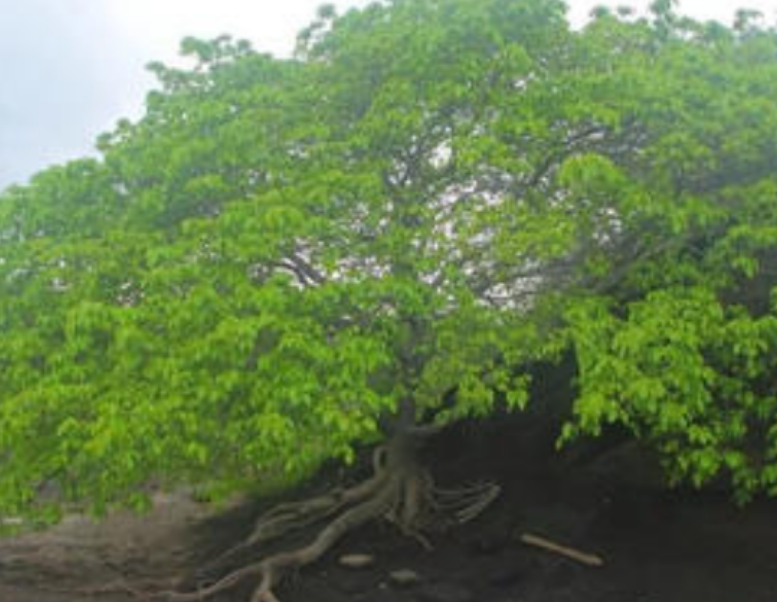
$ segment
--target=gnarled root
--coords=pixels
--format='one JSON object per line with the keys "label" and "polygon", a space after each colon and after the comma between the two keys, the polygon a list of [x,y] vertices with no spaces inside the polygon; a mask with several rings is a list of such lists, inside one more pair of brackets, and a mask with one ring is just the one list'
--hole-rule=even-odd
{"label": "gnarled root", "polygon": [[294,532],[302,530],[338,513],[350,506],[374,496],[386,485],[387,473],[385,466],[385,448],[381,447],[376,449],[373,455],[373,463],[374,473],[372,478],[346,489],[338,488],[316,497],[304,500],[279,504],[258,519],[250,536],[240,543],[226,551],[213,562],[217,564],[242,551],[270,543]]}
{"label": "gnarled root", "polygon": [[435,509],[452,518],[455,524],[464,524],[475,519],[499,496],[501,489],[498,484],[491,482],[483,482],[460,488],[448,489],[433,487],[432,492],[432,504]]}
{"label": "gnarled root", "polygon": [[193,592],[165,592],[154,596],[174,602],[197,602],[229,589],[248,578],[257,578],[259,583],[251,598],[251,602],[279,602],[273,590],[290,572],[317,561],[346,534],[373,520],[387,519],[429,548],[429,543],[421,532],[434,513],[450,514],[455,522],[465,522],[477,516],[499,493],[496,485],[479,485],[458,490],[443,490],[435,487],[429,474],[415,463],[414,442],[398,438],[375,452],[373,477],[352,488],[336,491],[304,501],[280,505],[259,519],[251,536],[225,554],[230,555],[238,551],[267,543],[291,532],[328,520],[313,541],[301,548],[272,555],[230,573],[209,587]]}

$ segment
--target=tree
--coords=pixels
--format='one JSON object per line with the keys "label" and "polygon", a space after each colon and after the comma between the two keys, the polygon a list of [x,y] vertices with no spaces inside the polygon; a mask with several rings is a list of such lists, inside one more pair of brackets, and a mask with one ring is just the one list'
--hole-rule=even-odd
{"label": "tree", "polygon": [[328,7],[300,37],[296,56],[288,61],[256,53],[243,42],[184,40],[183,49],[195,63],[189,70],[152,65],[160,83],[139,123],[124,122],[100,139],[101,158],[48,169],[0,198],[0,371],[0,509],[5,513],[53,516],[64,504],[88,501],[96,511],[124,503],[144,504],[143,484],[203,483],[224,495],[263,480],[304,478],[330,458],[351,461],[362,446],[375,446],[373,476],[364,483],[310,500],[281,506],[259,521],[246,546],[315,522],[325,526],[309,547],[260,560],[214,585],[209,594],[251,575],[261,578],[254,601],[274,602],[273,588],[287,570],[315,561],[346,531],[383,516],[418,537],[441,494],[462,519],[482,509],[497,491],[489,486],[458,496],[439,491],[414,453],[425,438],[451,422],[491,414],[497,407],[521,408],[528,402],[531,366],[570,357],[577,364],[577,400],[562,440],[619,423],[660,450],[671,476],[700,484],[727,473],[741,497],[777,488],[777,319],[773,296],[777,245],[777,34],[760,26],[729,28],[682,19],[663,1],[647,19],[601,11],[581,32],[569,28],[562,3],[551,0],[391,0],[338,16]]}

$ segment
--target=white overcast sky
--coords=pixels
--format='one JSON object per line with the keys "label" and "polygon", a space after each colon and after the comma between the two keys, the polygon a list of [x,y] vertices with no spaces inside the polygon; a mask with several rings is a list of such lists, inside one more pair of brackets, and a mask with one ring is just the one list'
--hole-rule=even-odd
{"label": "white overcast sky", "polygon": [[[181,38],[190,35],[209,39],[224,33],[251,40],[257,49],[285,55],[292,50],[296,33],[309,22],[321,0],[77,0],[0,0],[0,55],[2,59],[0,91],[0,190],[12,182],[20,182],[48,165],[92,152],[94,138],[122,117],[136,117],[141,113],[144,94],[153,83],[143,67],[152,60],[174,61]],[[777,14],[777,0],[681,0],[680,11],[695,17],[729,22],[739,6],[761,10],[771,23]],[[621,4],[643,9],[650,0],[568,0],[573,21],[580,23],[594,5]],[[366,4],[367,0],[335,0],[339,9]]]}

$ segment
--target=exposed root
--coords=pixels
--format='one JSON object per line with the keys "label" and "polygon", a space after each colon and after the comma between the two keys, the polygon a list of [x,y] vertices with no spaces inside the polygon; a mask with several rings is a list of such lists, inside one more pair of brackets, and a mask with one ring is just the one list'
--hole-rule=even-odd
{"label": "exposed root", "polygon": [[382,453],[382,448],[376,450],[375,473],[372,478],[353,487],[344,489],[336,489],[314,498],[306,500],[281,504],[273,508],[258,519],[250,536],[240,543],[225,552],[211,564],[218,564],[240,552],[257,546],[264,545],[296,531],[302,530],[338,513],[348,507],[375,495],[385,483],[387,476],[386,472],[379,464],[378,458]]}
{"label": "exposed root", "polygon": [[383,515],[391,505],[393,496],[390,488],[386,488],[381,494],[368,501],[358,505],[344,513],[324,528],[312,543],[301,549],[271,557],[262,564],[262,581],[253,596],[251,602],[278,602],[273,592],[274,587],[287,570],[301,567],[316,561],[343,536],[348,532],[362,525]]}
{"label": "exposed root", "polygon": [[261,517],[256,524],[251,536],[221,556],[221,560],[239,551],[262,545],[292,532],[320,523],[325,523],[313,541],[301,548],[267,556],[261,560],[231,572],[210,586],[191,592],[159,592],[153,597],[171,602],[199,602],[229,589],[250,578],[258,579],[258,585],[249,602],[279,602],[274,592],[279,583],[293,572],[318,560],[346,534],[373,520],[386,519],[395,524],[404,533],[415,538],[428,549],[432,546],[422,531],[440,514],[445,515],[450,523],[459,524],[473,520],[498,496],[500,488],[492,483],[478,484],[459,489],[443,489],[435,487],[430,474],[415,463],[414,442],[404,438],[398,438],[387,447],[377,450],[374,459],[374,475],[366,481],[351,488],[337,490],[305,501],[282,504]]}
{"label": "exposed root", "polygon": [[433,488],[433,506],[447,515],[452,515],[456,524],[464,524],[477,518],[499,495],[502,490],[498,484],[491,482],[477,483],[466,487],[451,489]]}
{"label": "exposed root", "polygon": [[366,500],[360,502],[343,512],[324,527],[315,539],[305,547],[289,552],[280,553],[234,571],[212,585],[195,592],[162,592],[156,596],[174,602],[196,602],[232,588],[249,577],[259,577],[260,584],[252,598],[252,602],[278,602],[273,592],[273,587],[290,571],[313,563],[326,553],[342,536],[372,520],[379,519],[387,513],[394,502],[396,491],[395,479],[384,479],[385,484]]}
{"label": "exposed root", "polygon": [[345,489],[336,489],[321,496],[312,499],[278,505],[260,518],[257,522],[251,536],[240,546],[247,547],[267,543],[293,531],[302,529],[338,512],[345,507],[365,499],[376,493],[385,482],[387,475],[386,466],[386,448],[378,447],[373,454],[373,466],[374,474],[372,478],[353,487]]}

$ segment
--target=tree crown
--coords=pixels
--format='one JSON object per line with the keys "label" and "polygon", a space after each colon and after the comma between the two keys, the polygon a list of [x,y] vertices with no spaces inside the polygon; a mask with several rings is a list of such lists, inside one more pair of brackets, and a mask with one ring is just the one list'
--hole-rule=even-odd
{"label": "tree crown", "polygon": [[577,363],[577,400],[564,439],[618,422],[660,449],[672,475],[701,483],[727,471],[742,494],[777,487],[777,392],[771,378],[777,361],[777,324],[773,296],[777,242],[777,70],[777,35],[745,18],[734,29],[682,19],[661,2],[647,19],[602,11],[580,32],[569,28],[562,3],[545,0],[392,0],[339,16],[327,8],[300,37],[296,57],[286,60],[256,53],[244,42],[186,40],[181,48],[195,60],[190,70],[153,65],[160,87],[148,95],[146,116],[100,137],[101,158],[50,168],[0,196],[0,371],[0,509],[7,513],[48,511],[40,496],[43,484],[55,482],[65,500],[91,500],[98,509],[117,502],[142,501],[138,487],[149,480],[207,482],[224,492],[273,475],[304,475],[329,457],[351,458],[357,445],[380,438],[404,404],[418,422],[441,424],[527,403],[530,365],[567,356]]}

